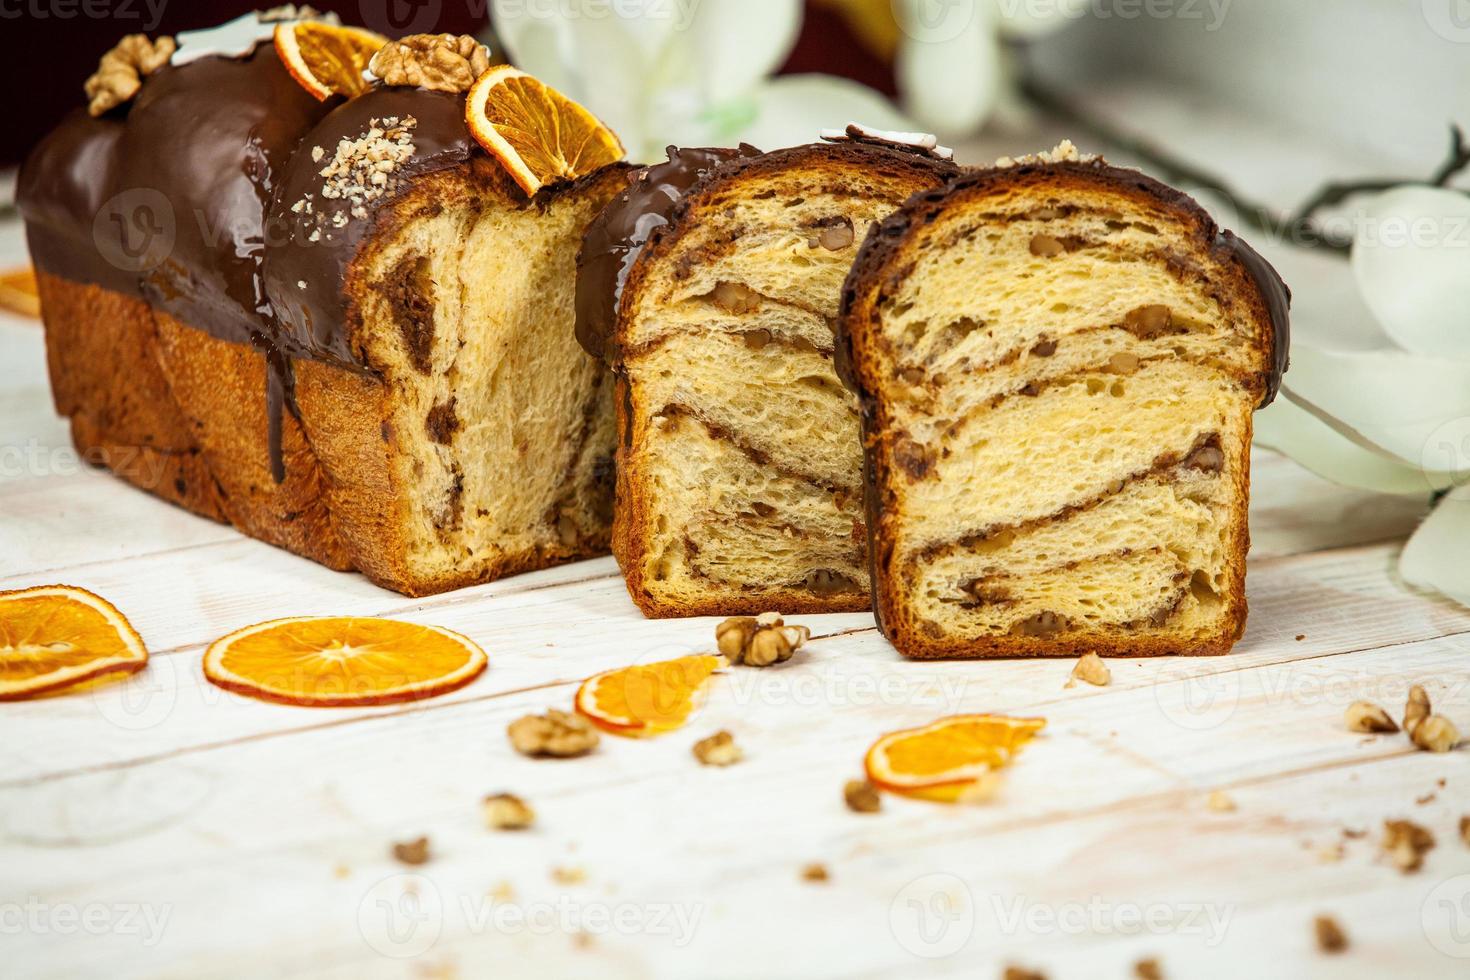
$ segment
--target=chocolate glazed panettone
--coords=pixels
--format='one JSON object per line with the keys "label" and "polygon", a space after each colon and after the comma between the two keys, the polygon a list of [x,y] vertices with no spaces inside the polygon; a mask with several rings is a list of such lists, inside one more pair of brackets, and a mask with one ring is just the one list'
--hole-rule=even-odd
{"label": "chocolate glazed panettone", "polygon": [[1272,267],[1231,233],[1220,231],[1195,201],[1135,171],[1116,169],[1065,144],[1055,151],[960,176],[941,189],[917,195],[870,234],[846,284],[837,342],[839,368],[863,404],[866,503],[877,620],[899,651],[915,658],[1226,653],[1244,630],[1252,412],[1272,400],[1287,362],[1289,292]]}
{"label": "chocolate glazed panettone", "polygon": [[575,249],[588,220],[625,182],[617,165],[527,196],[467,132],[463,93],[379,84],[357,98],[317,101],[289,76],[262,26],[261,39],[239,52],[180,52],[144,79],[135,98],[96,117],[76,112],[35,150],[21,174],[19,197],[40,285],[54,395],[80,449],[146,490],[336,569],[355,569],[406,595],[434,592],[606,551],[612,489],[613,418],[610,377],[573,339],[571,315]]}
{"label": "chocolate glazed panettone", "polygon": [[668,162],[649,168],[590,226],[579,262],[578,329],[584,347],[608,360],[617,379],[619,440],[613,547],[635,604],[649,616],[864,610],[870,605],[861,500],[861,458],[857,402],[833,374],[831,322],[837,311],[840,288],[864,230],[916,191],[935,186],[957,170],[932,147],[841,135],[839,141],[761,153],[755,150],[670,149]]}

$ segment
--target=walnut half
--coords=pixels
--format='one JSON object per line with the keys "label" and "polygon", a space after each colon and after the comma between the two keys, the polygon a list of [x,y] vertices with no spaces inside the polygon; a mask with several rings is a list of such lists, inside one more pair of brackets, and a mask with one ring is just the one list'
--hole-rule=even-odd
{"label": "walnut half", "polygon": [[596,730],[582,717],[551,708],[545,715],[526,715],[508,726],[508,735],[515,750],[530,757],[574,757],[587,754],[598,745],[600,738]]}
{"label": "walnut half", "polygon": [[385,45],[374,55],[369,64],[369,71],[390,86],[418,87],[453,93],[465,93],[490,66],[488,49],[471,35],[453,35],[445,33],[411,35]]}
{"label": "walnut half", "polygon": [[85,81],[84,90],[89,99],[88,111],[91,116],[98,116],[132,99],[140,88],[142,78],[151,74],[170,60],[176,48],[174,38],[166,36],[151,41],[146,35],[139,33],[125,36],[100,59],[97,71]]}
{"label": "walnut half", "polygon": [[762,614],[758,617],[732,617],[720,622],[715,632],[718,649],[731,663],[759,667],[764,667],[789,660],[797,649],[810,637],[810,630],[803,626],[785,626],[781,616],[775,612]]}

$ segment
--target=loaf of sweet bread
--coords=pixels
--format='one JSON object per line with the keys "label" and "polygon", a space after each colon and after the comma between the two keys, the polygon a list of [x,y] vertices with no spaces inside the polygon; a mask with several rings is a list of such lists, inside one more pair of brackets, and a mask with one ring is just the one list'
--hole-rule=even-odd
{"label": "loaf of sweet bread", "polygon": [[[18,196],[40,285],[53,394],[83,454],[145,490],[336,569],[354,569],[406,595],[434,592],[606,551],[611,516],[613,428],[611,375],[575,344],[571,314],[576,252],[587,223],[625,182],[619,165],[527,195],[466,128],[464,90],[378,83],[356,97],[318,100],[288,73],[271,41],[272,21],[287,12],[251,15],[175,47],[144,41],[136,94],[94,115],[78,109],[35,150],[21,173]],[[488,64],[478,44],[446,36],[423,39],[427,55],[450,59],[471,50],[461,75]]]}
{"label": "loaf of sweet bread", "polygon": [[763,153],[748,147],[727,151],[670,149],[668,161],[642,172],[589,228],[580,262],[578,332],[587,350],[607,358],[617,378],[620,435],[613,547],[636,605],[648,616],[861,610],[869,606],[857,401],[834,375],[832,326],[843,282],[864,230],[916,191],[935,186],[956,169],[934,153],[932,139],[905,145],[855,128],[834,141]]}
{"label": "loaf of sweet bread", "polygon": [[1227,652],[1244,629],[1249,465],[1253,411],[1273,398],[1287,355],[1289,292],[1271,267],[1233,234],[1221,232],[1193,200],[1139,173],[1083,158],[1067,143],[1055,151],[967,174],[912,200],[870,234],[846,284],[838,336],[841,372],[862,399],[867,470],[867,515],[876,611],[880,627],[902,653],[914,657],[1208,654]]}

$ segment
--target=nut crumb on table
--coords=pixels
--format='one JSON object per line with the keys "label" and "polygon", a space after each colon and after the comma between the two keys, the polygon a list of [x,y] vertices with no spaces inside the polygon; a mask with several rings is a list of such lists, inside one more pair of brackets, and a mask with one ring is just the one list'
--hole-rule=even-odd
{"label": "nut crumb on table", "polygon": [[1163,976],[1162,971],[1156,958],[1145,958],[1136,962],[1134,966],[1134,976],[1139,980],[1162,980]]}
{"label": "nut crumb on table", "polygon": [[1425,854],[1435,846],[1435,836],[1427,829],[1411,820],[1384,820],[1384,835],[1382,841],[1382,849],[1396,867],[1406,874],[1418,871],[1422,867]]}
{"label": "nut crumb on table", "polygon": [[830,875],[826,866],[819,862],[813,862],[804,866],[801,872],[801,877],[803,881],[818,883],[823,883],[830,880]]}
{"label": "nut crumb on table", "polygon": [[735,742],[732,734],[726,730],[721,730],[708,737],[697,742],[692,746],[692,751],[697,760],[703,765],[721,767],[732,765],[743,759],[743,750]]}
{"label": "nut crumb on table", "polygon": [[876,787],[866,779],[854,779],[847,782],[844,787],[844,799],[847,806],[850,810],[860,813],[873,813],[881,810],[881,797]]}
{"label": "nut crumb on table", "polygon": [[500,793],[486,796],[482,805],[487,825],[492,829],[501,830],[520,830],[531,826],[535,820],[535,810],[518,796],[508,793]]}
{"label": "nut crumb on table", "polygon": [[1348,943],[1346,935],[1335,918],[1329,915],[1318,915],[1314,921],[1314,930],[1318,948],[1325,953],[1337,953],[1347,949]]}
{"label": "nut crumb on table", "polygon": [[395,842],[392,846],[392,854],[395,859],[404,864],[415,866],[427,863],[431,857],[429,840],[425,835],[413,840],[402,842]]}

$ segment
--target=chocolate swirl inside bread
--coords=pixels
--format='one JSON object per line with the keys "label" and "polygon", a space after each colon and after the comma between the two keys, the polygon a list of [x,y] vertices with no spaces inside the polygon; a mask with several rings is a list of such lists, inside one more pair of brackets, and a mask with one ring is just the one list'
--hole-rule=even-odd
{"label": "chocolate swirl inside bread", "polygon": [[977,172],[913,200],[871,234],[846,286],[838,343],[846,377],[862,397],[869,480],[866,498],[879,623],[902,652],[915,656],[1207,653],[1227,651],[1243,629],[1251,413],[1274,394],[1286,359],[1288,291],[1263,259],[1217,227],[1190,199],[1138,174],[1095,162],[1058,161]]}
{"label": "chocolate swirl inside bread", "polygon": [[[832,331],[842,284],[864,230],[912,194],[957,172],[950,164],[886,146],[817,144],[757,155],[747,152],[709,167],[669,208],[671,176],[688,175],[690,158],[702,167],[708,159],[676,152],[650,182],[638,183],[595,225],[583,252],[582,285],[593,299],[606,303],[610,284],[623,283],[611,337],[583,335],[585,344],[608,355],[622,392],[614,546],[634,600],[649,615],[862,609],[868,606],[857,403],[834,374]],[[637,210],[642,199],[658,209]]]}

